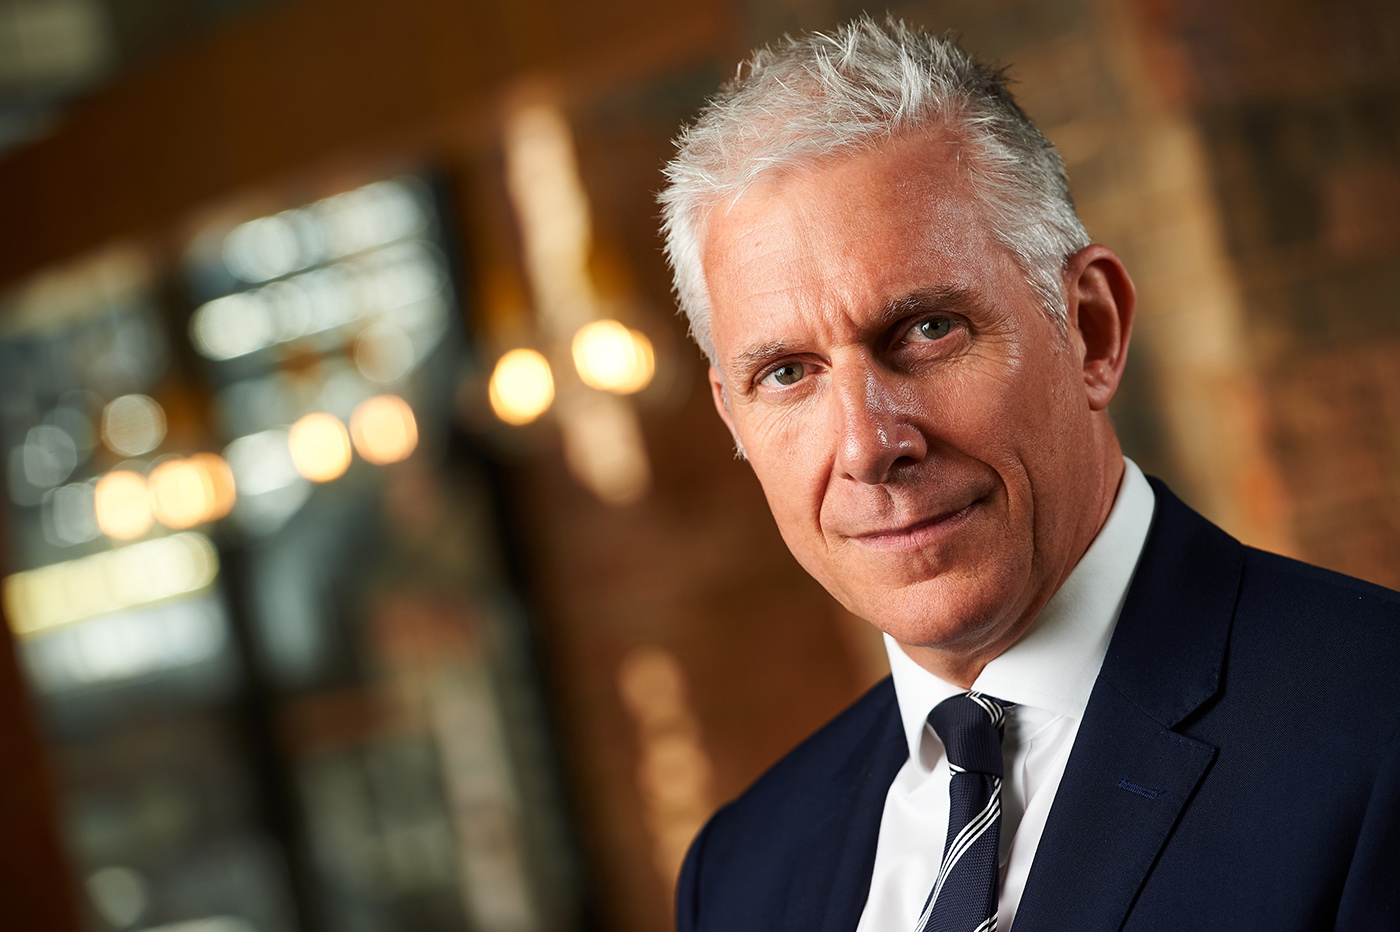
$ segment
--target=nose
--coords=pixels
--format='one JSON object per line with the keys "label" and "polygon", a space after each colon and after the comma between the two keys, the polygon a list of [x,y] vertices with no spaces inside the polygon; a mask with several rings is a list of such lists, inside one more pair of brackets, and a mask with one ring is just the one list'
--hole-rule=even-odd
{"label": "nose", "polygon": [[906,404],[900,404],[900,394],[891,374],[881,370],[871,358],[833,363],[834,398],[832,415],[837,443],[835,466],[838,472],[855,481],[867,484],[881,484],[891,481],[902,465],[911,465],[923,459],[928,449],[926,437],[911,418]]}

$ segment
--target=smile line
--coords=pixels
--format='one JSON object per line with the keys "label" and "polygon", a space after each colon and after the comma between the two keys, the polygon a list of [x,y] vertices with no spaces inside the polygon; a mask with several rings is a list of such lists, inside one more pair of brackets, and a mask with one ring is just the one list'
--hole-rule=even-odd
{"label": "smile line", "polygon": [[929,532],[936,532],[958,521],[967,515],[980,499],[972,502],[957,511],[942,514],[901,527],[868,532],[851,536],[851,539],[871,547],[882,548],[888,547],[899,548],[914,543],[916,538],[924,536]]}

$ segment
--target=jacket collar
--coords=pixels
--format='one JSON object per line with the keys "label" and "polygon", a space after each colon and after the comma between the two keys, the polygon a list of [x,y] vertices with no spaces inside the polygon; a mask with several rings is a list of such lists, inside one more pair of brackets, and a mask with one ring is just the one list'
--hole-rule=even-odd
{"label": "jacket collar", "polygon": [[892,683],[887,678],[874,688],[879,704],[872,719],[873,725],[833,773],[828,793],[820,800],[826,827],[807,837],[805,848],[797,855],[784,913],[784,928],[793,932],[849,932],[856,928],[868,896],[883,809],[888,789],[908,755]]}
{"label": "jacket collar", "polygon": [[1216,748],[1170,730],[1211,700],[1219,690],[1227,643],[1243,571],[1244,548],[1181,503],[1160,483],[1153,479],[1158,511],[1044,830],[1015,921],[1017,932],[1113,932],[1121,928],[1154,862],[1215,757]]}
{"label": "jacket collar", "polygon": [[1239,543],[1183,504],[1160,480],[1150,478],[1158,503],[1151,530],[1099,675],[1149,716],[1171,729],[1217,693],[1242,574],[1244,551]]}

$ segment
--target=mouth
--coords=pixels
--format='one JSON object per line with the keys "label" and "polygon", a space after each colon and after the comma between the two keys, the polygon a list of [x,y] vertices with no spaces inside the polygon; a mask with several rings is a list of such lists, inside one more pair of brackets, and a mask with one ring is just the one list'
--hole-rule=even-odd
{"label": "mouth", "polygon": [[978,499],[957,510],[943,513],[898,527],[884,528],[853,535],[849,535],[849,539],[866,548],[883,551],[906,551],[923,549],[944,539],[956,530],[968,517],[980,501]]}

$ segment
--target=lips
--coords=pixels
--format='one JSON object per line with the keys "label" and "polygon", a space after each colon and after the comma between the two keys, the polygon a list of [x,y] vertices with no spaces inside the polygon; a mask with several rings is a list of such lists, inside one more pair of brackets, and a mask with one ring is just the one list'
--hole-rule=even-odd
{"label": "lips", "polygon": [[950,534],[965,521],[981,499],[978,499],[958,509],[944,512],[906,524],[845,535],[849,539],[864,547],[879,550],[907,550],[920,549],[936,543]]}

